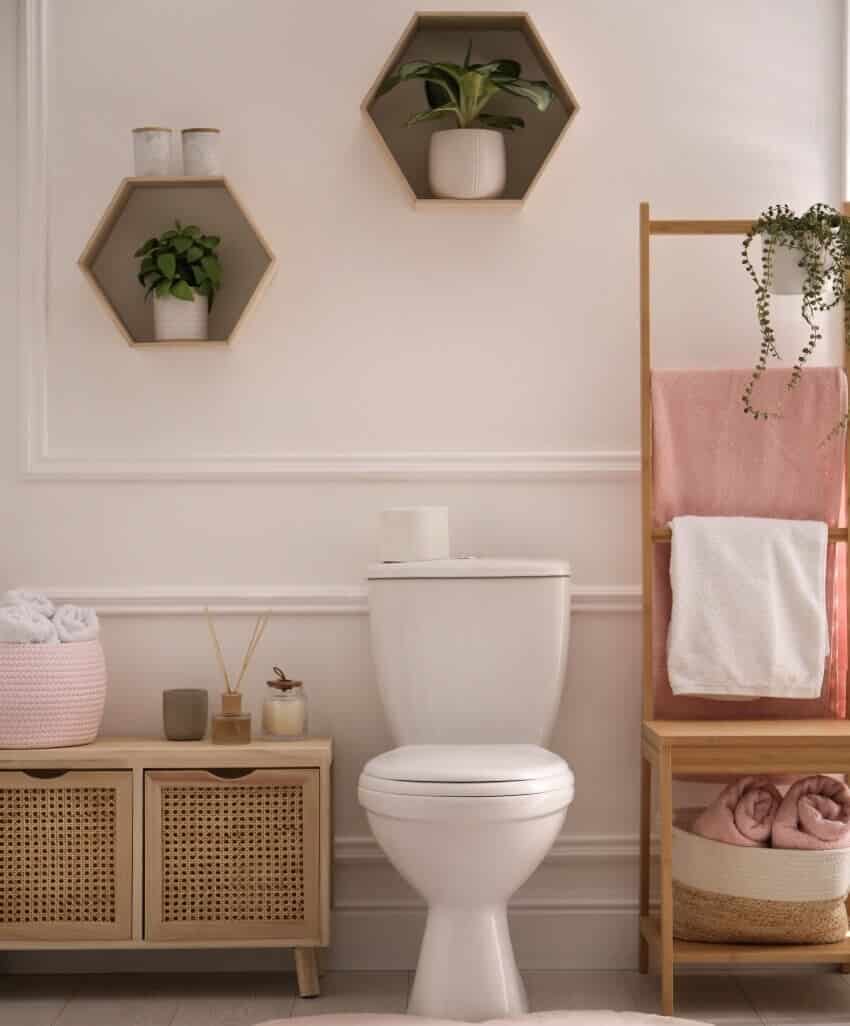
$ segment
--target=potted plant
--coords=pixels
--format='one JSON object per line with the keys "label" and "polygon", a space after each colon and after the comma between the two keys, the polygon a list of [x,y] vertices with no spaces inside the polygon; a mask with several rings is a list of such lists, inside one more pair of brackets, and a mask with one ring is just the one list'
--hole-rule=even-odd
{"label": "potted plant", "polygon": [[197,225],[184,226],[175,220],[175,227],[147,240],[133,255],[141,260],[137,277],[145,292],[145,298],[153,296],[154,320],[154,336],[158,341],[180,339],[206,339],[208,335],[208,314],[221,283],[221,267],[216,251],[220,243],[218,236],[204,234]]}
{"label": "potted plant", "polygon": [[462,64],[414,60],[404,63],[382,83],[377,95],[382,96],[404,81],[420,80],[424,82],[428,108],[411,116],[405,124],[410,125],[453,117],[456,127],[432,133],[429,145],[428,171],[430,188],[435,196],[463,199],[497,198],[504,190],[506,178],[506,161],[503,131],[524,127],[523,117],[485,112],[485,108],[494,97],[505,94],[524,99],[542,113],[548,108],[554,96],[551,86],[545,81],[531,81],[521,78],[521,66],[516,60],[498,59],[485,63],[470,63],[471,41]]}
{"label": "potted plant", "polygon": [[[799,216],[787,205],[772,206],[762,213],[744,238],[741,262],[754,285],[757,317],[762,338],[759,359],[742,397],[745,411],[757,420],[779,415],[780,410],[768,411],[757,408],[753,403],[753,391],[770,359],[780,359],[771,317],[771,299],[774,294],[801,294],[801,315],[808,328],[808,337],[793,366],[786,390],[791,392],[799,382],[803,369],[822,337],[818,315],[831,309],[847,297],[846,275],[850,267],[850,220],[828,205],[817,203]],[[750,255],[750,248],[756,236],[762,240],[761,274],[756,270]]]}

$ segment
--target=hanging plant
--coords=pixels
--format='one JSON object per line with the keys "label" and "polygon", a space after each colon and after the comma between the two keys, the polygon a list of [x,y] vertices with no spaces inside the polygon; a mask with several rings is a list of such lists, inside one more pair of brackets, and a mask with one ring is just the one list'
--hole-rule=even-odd
{"label": "hanging plant", "polygon": [[[847,294],[846,274],[850,267],[850,220],[828,205],[817,203],[798,217],[788,205],[772,206],[762,213],[745,237],[742,250],[742,263],[755,288],[756,312],[762,338],[759,358],[742,396],[745,412],[758,420],[781,415],[781,407],[773,412],[760,409],[753,404],[753,392],[770,359],[781,359],[770,314],[777,250],[785,247],[796,256],[801,280],[801,315],[808,328],[808,337],[793,366],[786,388],[786,397],[799,383],[803,370],[822,338],[819,315],[834,308]],[[761,276],[750,258],[749,248],[757,235],[762,240]],[[845,328],[845,345],[850,342]],[[844,417],[839,429],[848,422]]]}

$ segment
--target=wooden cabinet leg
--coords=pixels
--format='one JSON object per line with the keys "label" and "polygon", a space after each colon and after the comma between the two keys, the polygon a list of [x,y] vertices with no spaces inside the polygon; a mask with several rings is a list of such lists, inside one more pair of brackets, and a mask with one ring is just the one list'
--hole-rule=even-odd
{"label": "wooden cabinet leg", "polygon": [[320,992],[316,950],[313,946],[306,948],[295,948],[294,954],[298,987],[300,997],[305,998],[318,997]]}
{"label": "wooden cabinet leg", "polygon": [[669,1016],[673,1015],[674,1003],[673,911],[672,848],[672,827],[673,813],[672,790],[672,755],[669,748],[664,748],[659,761],[659,793],[661,842],[660,865],[660,895],[661,909],[660,924],[661,936],[660,951],[662,991],[661,996],[662,1014]]}
{"label": "wooden cabinet leg", "polygon": [[[641,768],[640,822],[640,889],[639,912],[641,918],[648,916],[649,912],[651,800],[652,768],[648,760],[642,757]],[[645,975],[649,969],[649,946],[639,925],[639,971]]]}

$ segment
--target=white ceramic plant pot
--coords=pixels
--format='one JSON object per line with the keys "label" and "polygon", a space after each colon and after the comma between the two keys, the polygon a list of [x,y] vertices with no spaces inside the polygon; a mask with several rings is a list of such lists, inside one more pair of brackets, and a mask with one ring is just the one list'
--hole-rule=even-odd
{"label": "white ceramic plant pot", "polygon": [[501,196],[506,183],[506,155],[504,138],[501,132],[495,130],[466,128],[437,131],[430,138],[428,169],[430,187],[434,196],[442,198],[471,199],[495,198]]}
{"label": "white ceramic plant pot", "polygon": [[187,176],[213,176],[221,174],[220,144],[220,133],[218,129],[208,128],[183,129],[181,135],[182,141],[183,173]]}
{"label": "white ceramic plant pot", "polygon": [[802,287],[804,276],[804,270],[799,265],[803,255],[799,248],[776,245],[773,252],[773,277],[770,290],[775,295],[800,295],[803,291]]}
{"label": "white ceramic plant pot", "polygon": [[149,126],[133,129],[134,166],[134,172],[137,177],[160,176],[167,176],[170,172],[171,148],[171,141],[172,133],[170,128]]}
{"label": "white ceramic plant pot", "polygon": [[170,296],[161,297],[154,295],[153,300],[154,326],[154,336],[157,341],[180,340],[204,340],[208,338],[208,297],[194,293],[194,301],[183,300]]}

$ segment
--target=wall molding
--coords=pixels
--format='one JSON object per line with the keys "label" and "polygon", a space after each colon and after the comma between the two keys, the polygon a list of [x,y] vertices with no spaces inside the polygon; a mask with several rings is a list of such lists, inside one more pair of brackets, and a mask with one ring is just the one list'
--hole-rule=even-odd
{"label": "wall molding", "polygon": [[18,53],[20,102],[19,137],[19,352],[20,356],[19,463],[21,476],[32,481],[235,481],[258,480],[327,481],[347,480],[386,481],[452,480],[583,481],[631,479],[640,472],[636,451],[415,451],[287,451],[276,453],[223,452],[170,452],[147,458],[124,451],[66,450],[51,444],[48,390],[49,267],[48,110],[49,0],[20,0]]}
{"label": "wall molding", "polygon": [[[257,615],[268,610],[274,615],[366,615],[368,611],[366,587],[360,586],[336,585],[318,586],[246,585],[242,586],[188,587],[144,587],[31,586],[30,590],[48,593],[56,602],[93,607],[102,617],[129,617],[202,615],[207,608],[218,615]],[[577,614],[600,613],[635,613],[641,610],[640,587],[631,585],[574,586],[572,590],[572,611]]]}

